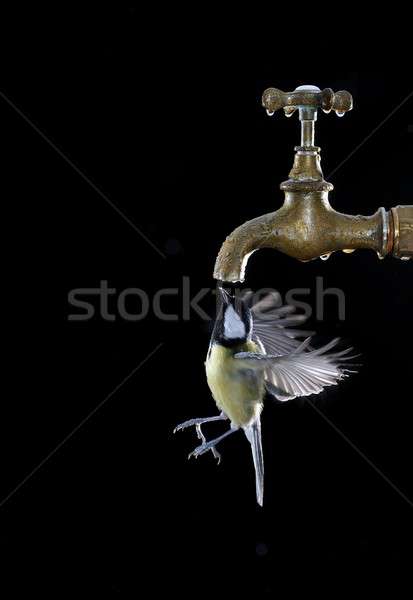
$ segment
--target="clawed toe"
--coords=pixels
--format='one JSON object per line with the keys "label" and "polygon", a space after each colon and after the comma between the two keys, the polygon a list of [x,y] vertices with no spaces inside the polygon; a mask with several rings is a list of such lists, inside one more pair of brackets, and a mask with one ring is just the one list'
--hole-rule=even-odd
{"label": "clawed toe", "polygon": [[215,439],[208,442],[204,442],[199,446],[197,447],[189,454],[188,459],[193,456],[196,458],[209,450],[211,450],[214,456],[218,460],[218,464],[219,464],[221,457],[219,452],[215,448],[216,445],[229,435],[233,433],[237,429],[231,428],[222,435]]}
{"label": "clawed toe", "polygon": [[190,457],[194,457],[196,458],[211,449],[211,445],[208,443],[204,443],[194,449],[188,456],[188,459],[192,458]]}
{"label": "clawed toe", "polygon": [[186,421],[178,425],[174,428],[173,433],[184,429],[191,426],[195,426],[197,437],[202,443],[197,447],[188,455],[188,459],[192,457],[196,458],[210,450],[215,458],[216,458],[219,464],[221,460],[221,454],[215,449],[215,445],[235,430],[232,428],[218,438],[207,442],[200,426],[206,423],[217,421],[226,420],[227,416],[222,412],[220,415],[212,417],[201,418],[197,418]]}
{"label": "clawed toe", "polygon": [[188,460],[192,457],[196,458],[201,455],[211,450],[211,451],[213,455],[217,460],[217,464],[220,464],[221,460],[221,455],[211,443],[207,442],[205,442],[201,444],[201,445],[197,447],[188,455]]}

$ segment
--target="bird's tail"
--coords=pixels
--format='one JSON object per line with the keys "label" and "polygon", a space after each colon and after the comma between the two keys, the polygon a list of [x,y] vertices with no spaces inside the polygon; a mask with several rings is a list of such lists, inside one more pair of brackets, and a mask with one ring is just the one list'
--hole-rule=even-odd
{"label": "bird's tail", "polygon": [[260,506],[263,506],[264,480],[264,466],[261,433],[261,424],[260,417],[259,415],[252,424],[244,428],[245,434],[249,442],[250,442],[254,465],[256,480],[256,491],[257,501]]}

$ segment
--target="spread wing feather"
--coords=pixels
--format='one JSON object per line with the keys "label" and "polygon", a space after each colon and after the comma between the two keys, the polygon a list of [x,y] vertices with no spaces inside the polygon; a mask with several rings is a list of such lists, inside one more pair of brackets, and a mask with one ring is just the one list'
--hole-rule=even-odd
{"label": "spread wing feather", "polygon": [[[253,332],[252,339],[260,345],[264,349],[265,353],[278,356],[290,353],[299,347],[301,343],[300,338],[306,338],[314,332],[291,328],[306,322],[307,316],[294,314],[296,310],[296,306],[288,305],[280,306],[281,302],[280,294],[272,292],[251,306],[251,310],[253,322]],[[253,296],[252,292],[247,292],[243,298],[247,304],[252,302]]]}
{"label": "spread wing feather", "polygon": [[279,400],[284,401],[297,397],[320,393],[327,386],[335,385],[351,371],[346,365],[346,361],[355,357],[347,355],[353,348],[348,348],[342,351],[329,353],[339,342],[338,337],[317,350],[309,349],[310,337],[303,342],[289,354],[283,356],[243,352],[235,354],[235,358],[244,361],[246,368],[263,369],[267,390]]}

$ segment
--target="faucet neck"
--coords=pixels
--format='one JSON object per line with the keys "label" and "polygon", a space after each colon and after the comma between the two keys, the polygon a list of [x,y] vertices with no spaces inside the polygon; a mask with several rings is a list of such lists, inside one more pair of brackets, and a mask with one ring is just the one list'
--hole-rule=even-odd
{"label": "faucet neck", "polygon": [[301,123],[301,146],[310,148],[314,147],[315,129],[315,123],[317,119],[317,107],[313,106],[300,106],[299,109],[299,119]]}
{"label": "faucet neck", "polygon": [[293,179],[297,181],[319,181],[323,180],[323,174],[321,168],[320,153],[319,155],[320,148],[312,146],[297,146],[295,149],[295,153],[293,166],[289,174],[290,179]]}
{"label": "faucet neck", "polygon": [[325,191],[327,192],[332,190],[334,186],[330,183],[325,181],[323,175],[321,167],[320,148],[315,146],[302,146],[295,147],[295,153],[293,166],[289,174],[289,179],[281,184],[280,188],[286,192],[290,191],[306,193],[311,192]]}

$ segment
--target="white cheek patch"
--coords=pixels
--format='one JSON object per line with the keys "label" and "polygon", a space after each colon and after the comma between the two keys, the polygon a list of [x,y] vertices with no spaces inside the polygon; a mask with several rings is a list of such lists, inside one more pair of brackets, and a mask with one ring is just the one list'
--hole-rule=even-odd
{"label": "white cheek patch", "polygon": [[241,318],[236,312],[232,306],[230,306],[225,310],[224,323],[224,334],[227,339],[234,339],[241,338],[245,337],[246,331],[245,326]]}

